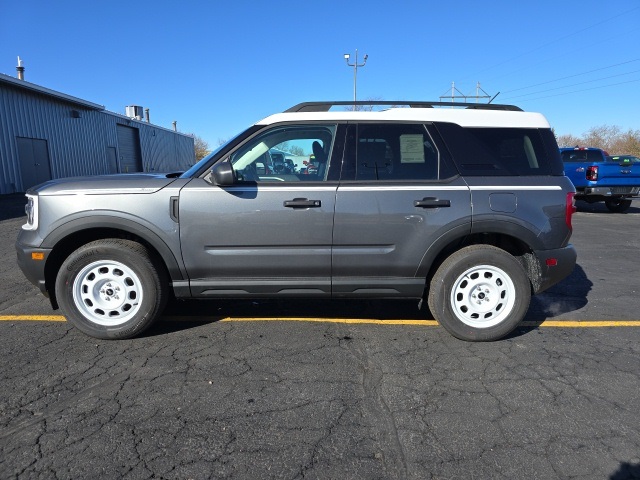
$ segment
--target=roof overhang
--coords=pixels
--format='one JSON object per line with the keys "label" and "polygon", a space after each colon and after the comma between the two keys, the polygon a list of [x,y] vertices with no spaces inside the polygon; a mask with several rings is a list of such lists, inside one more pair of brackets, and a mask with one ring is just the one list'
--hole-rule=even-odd
{"label": "roof overhang", "polygon": [[0,73],[0,84],[7,84],[20,89],[26,90],[46,96],[51,97],[57,100],[62,101],[94,110],[105,110],[105,106],[97,104],[69,95],[46,88],[41,86]]}

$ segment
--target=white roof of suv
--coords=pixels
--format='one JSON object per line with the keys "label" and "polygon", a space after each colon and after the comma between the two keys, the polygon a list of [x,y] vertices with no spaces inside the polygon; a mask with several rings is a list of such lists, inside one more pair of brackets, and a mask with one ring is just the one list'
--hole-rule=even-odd
{"label": "white roof of suv", "polygon": [[[340,105],[349,106],[354,102],[319,102],[298,104],[285,112],[269,116],[256,123],[260,125],[267,125],[283,122],[316,121],[375,121],[379,122],[394,121],[425,122],[443,122],[454,123],[464,127],[537,128],[551,128],[548,122],[542,114],[533,112],[525,112],[517,107],[506,105],[452,103],[452,102],[385,102],[381,104],[402,105],[411,105],[411,108],[391,108],[379,111],[327,111],[332,106]],[[356,102],[357,105],[380,105],[380,102]]]}

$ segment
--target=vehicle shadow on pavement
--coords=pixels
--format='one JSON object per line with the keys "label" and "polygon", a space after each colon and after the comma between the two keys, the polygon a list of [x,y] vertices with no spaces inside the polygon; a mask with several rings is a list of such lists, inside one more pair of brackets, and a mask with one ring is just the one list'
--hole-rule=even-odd
{"label": "vehicle shadow on pavement", "polygon": [[620,464],[620,468],[609,477],[610,480],[619,480],[636,479],[640,479],[640,463],[633,464],[626,462]]}
{"label": "vehicle shadow on pavement", "polygon": [[[567,313],[576,311],[586,306],[588,302],[587,297],[593,286],[593,282],[588,278],[583,268],[577,263],[572,273],[566,278],[546,291],[532,297],[529,309],[524,320],[528,325],[519,329],[534,329],[541,325],[545,320],[553,319]],[[535,326],[529,326],[533,322]]]}
{"label": "vehicle shadow on pavement", "polygon": [[[144,336],[162,335],[194,328],[232,318],[239,320],[261,319],[272,320],[294,318],[304,320],[327,319],[422,320],[434,320],[425,301],[418,310],[418,302],[413,300],[336,300],[282,299],[276,300],[248,299],[246,300],[174,300],[168,305],[160,321],[153,326]],[[571,275],[561,282],[542,293],[532,297],[528,312],[524,319],[525,325],[518,328],[506,338],[520,336],[538,328],[545,321],[581,309],[587,304],[587,297],[593,285],[580,265],[576,265]]]}
{"label": "vehicle shadow on pavement", "polygon": [[246,300],[173,300],[167,307],[160,320],[145,335],[150,336],[159,335],[193,328],[207,324],[215,323],[227,318],[233,318],[240,321],[258,318],[267,320],[288,319],[293,318],[302,320],[331,319],[420,320],[434,320],[425,301],[419,310],[417,300],[353,300],[287,299],[248,299]]}

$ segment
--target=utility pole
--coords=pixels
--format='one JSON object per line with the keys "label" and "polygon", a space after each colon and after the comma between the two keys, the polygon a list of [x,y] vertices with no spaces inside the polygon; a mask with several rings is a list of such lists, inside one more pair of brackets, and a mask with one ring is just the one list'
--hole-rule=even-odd
{"label": "utility pole", "polygon": [[368,58],[368,54],[365,54],[363,63],[361,64],[358,63],[358,51],[356,48],[355,55],[355,62],[349,64],[350,54],[344,54],[344,57],[348,66],[353,67],[354,71],[354,88],[353,86],[354,94],[354,112],[356,108],[357,94],[357,68],[364,67]]}
{"label": "utility pole", "polygon": [[[451,87],[451,91],[450,96],[447,92],[439,97],[440,101],[444,100],[442,99],[450,98],[451,102],[455,102],[457,98],[463,98],[465,103],[466,102],[467,96],[465,95],[459,90],[455,87],[455,82],[452,82]],[[460,95],[456,95],[457,92]]]}
{"label": "utility pole", "polygon": [[[480,83],[478,80],[476,87],[476,94],[475,99],[476,97],[476,103],[479,103],[479,99],[484,98],[491,98],[491,95],[490,95],[480,87]],[[481,91],[485,95],[479,95]]]}

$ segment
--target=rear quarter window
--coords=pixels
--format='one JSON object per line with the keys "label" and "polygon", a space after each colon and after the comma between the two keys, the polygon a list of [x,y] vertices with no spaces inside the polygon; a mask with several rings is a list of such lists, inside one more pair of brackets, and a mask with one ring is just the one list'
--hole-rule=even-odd
{"label": "rear quarter window", "polygon": [[460,173],[465,176],[520,176],[561,175],[563,169],[553,133],[549,130],[517,128],[470,128],[448,123],[438,123],[437,127],[453,156]]}

